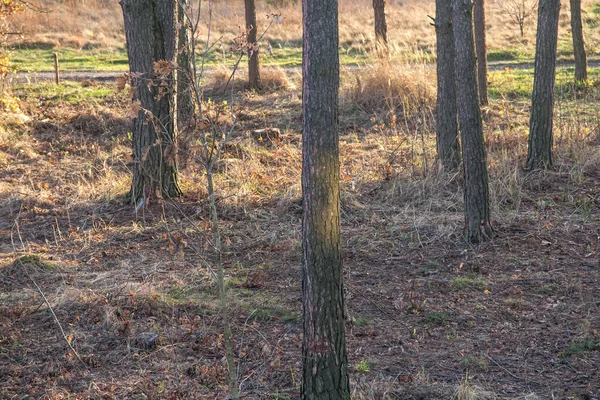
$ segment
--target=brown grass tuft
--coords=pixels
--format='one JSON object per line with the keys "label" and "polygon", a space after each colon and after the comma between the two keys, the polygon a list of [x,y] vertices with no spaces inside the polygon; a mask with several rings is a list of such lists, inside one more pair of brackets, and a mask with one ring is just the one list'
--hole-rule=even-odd
{"label": "brown grass tuft", "polygon": [[421,114],[423,110],[432,111],[435,106],[436,94],[434,82],[430,77],[432,67],[422,66],[395,65],[391,62],[385,60],[359,70],[355,77],[355,82],[345,89],[343,96],[355,106],[368,113],[390,112],[397,113],[407,120]]}

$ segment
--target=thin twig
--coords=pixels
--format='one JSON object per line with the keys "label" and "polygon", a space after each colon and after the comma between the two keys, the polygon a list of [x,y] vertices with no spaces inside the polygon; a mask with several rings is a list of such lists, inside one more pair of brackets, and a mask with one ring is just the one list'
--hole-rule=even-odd
{"label": "thin twig", "polygon": [[[54,311],[51,305],[43,292],[37,283],[29,273],[27,270],[20,257],[17,260],[23,269],[25,273],[28,277],[33,283],[42,297],[44,301],[48,307],[56,323],[57,324],[64,339],[70,349],[79,361],[87,368],[87,365],[76,350],[72,345]],[[14,250],[15,257],[17,254],[15,248]]]}

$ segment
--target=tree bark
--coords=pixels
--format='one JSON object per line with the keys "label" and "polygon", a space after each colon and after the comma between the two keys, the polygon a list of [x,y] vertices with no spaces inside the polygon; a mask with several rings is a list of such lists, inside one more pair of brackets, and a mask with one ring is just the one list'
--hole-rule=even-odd
{"label": "tree bark", "polygon": [[169,90],[159,97],[159,87],[148,88],[149,80],[154,77],[153,70],[154,62],[161,60],[173,60],[175,44],[175,0],[164,1],[156,0],[120,0],[123,12],[130,71],[134,77],[132,83],[136,90],[133,101],[140,101],[141,108],[134,120],[133,133],[133,153],[134,159],[133,178],[130,196],[133,203],[143,198],[147,199],[159,195],[166,198],[177,196],[181,194],[177,181],[177,171],[175,157],[175,127],[173,90]]}
{"label": "tree bark", "polygon": [[436,128],[436,142],[438,162],[442,168],[448,171],[454,171],[458,169],[460,164],[460,147],[458,137],[458,128],[455,71],[455,48],[452,30],[452,20],[451,16],[452,10],[451,0],[436,0],[436,16],[435,21],[437,61],[437,95]]}
{"label": "tree bark", "polygon": [[553,132],[553,111],[556,57],[557,51],[558,24],[559,20],[560,0],[541,0],[538,9],[538,27],[536,39],[536,49],[534,73],[534,86],[532,96],[532,104],[530,118],[530,129],[528,143],[528,153],[525,170],[544,169],[553,165],[552,155]]}
{"label": "tree bark", "polygon": [[480,105],[488,105],[487,86],[487,62],[486,39],[485,12],[485,0],[474,0],[474,24],[477,64],[477,70],[479,94]]}
{"label": "tree bark", "polygon": [[385,0],[373,0],[374,17],[375,33],[376,41],[381,44],[387,45],[388,41],[387,34],[387,27],[385,11]]}
{"label": "tree bark", "polygon": [[245,0],[245,14],[246,28],[248,31],[248,42],[251,46],[248,52],[248,59],[249,75],[248,88],[251,90],[260,90],[262,86],[260,78],[259,57],[259,47],[256,42],[257,40],[257,30],[256,11],[255,0]]}
{"label": "tree bark", "polygon": [[191,57],[191,31],[189,19],[186,17],[184,7],[188,5],[188,0],[178,0],[177,15],[177,19],[179,28],[177,40],[177,62],[179,69],[177,72],[177,117],[179,131],[183,131],[190,125],[194,112],[194,106],[193,102],[190,76],[193,72]]}
{"label": "tree bark", "polygon": [[338,0],[303,0],[303,156],[302,179],[303,205],[302,240],[303,254],[302,271],[304,335],[303,340],[303,364],[302,399],[350,399],[345,334],[345,329],[340,221],[338,107],[339,73],[338,34]]}
{"label": "tree bark", "polygon": [[581,12],[581,0],[570,0],[571,12],[571,22],[575,64],[575,83],[582,82],[587,80],[587,60],[584,41]]}
{"label": "tree bark", "polygon": [[492,228],[490,222],[488,178],[481,114],[477,93],[476,60],[475,56],[473,32],[472,5],[471,0],[452,0],[453,8],[452,14],[454,39],[456,50],[456,77],[458,116],[461,135],[463,158],[465,214],[465,237],[468,242],[475,243],[490,239],[492,235]]}

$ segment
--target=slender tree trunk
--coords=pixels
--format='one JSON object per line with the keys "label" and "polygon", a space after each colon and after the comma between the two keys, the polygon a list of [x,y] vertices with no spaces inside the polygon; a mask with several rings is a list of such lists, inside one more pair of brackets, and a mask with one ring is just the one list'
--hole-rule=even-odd
{"label": "slender tree trunk", "polygon": [[133,152],[134,160],[132,188],[130,193],[131,201],[135,203],[142,198],[148,198],[159,195],[166,198],[181,195],[177,180],[175,142],[174,91],[170,90],[159,97],[159,87],[148,88],[148,81],[153,78],[153,63],[160,60],[173,60],[176,41],[175,26],[175,0],[121,0],[124,18],[130,71],[134,77],[133,85],[136,89],[134,101],[140,101],[141,109],[134,121],[133,134]]}
{"label": "slender tree trunk", "polygon": [[465,217],[465,236],[467,241],[475,243],[490,239],[492,235],[492,228],[490,222],[488,177],[481,115],[477,92],[476,63],[473,34],[472,5],[471,0],[453,0],[453,30],[456,49],[456,76],[458,115],[460,128],[463,154]]}
{"label": "slender tree trunk", "polygon": [[477,61],[477,70],[479,94],[480,105],[488,105],[487,86],[487,62],[486,39],[485,12],[485,0],[474,0],[474,26]]}
{"label": "slender tree trunk", "polygon": [[255,0],[245,0],[245,14],[246,28],[248,31],[248,43],[252,44],[252,46],[248,52],[248,59],[249,75],[248,88],[251,90],[260,90],[262,85],[261,86],[259,63],[259,47],[256,42],[257,40],[257,28]]}
{"label": "slender tree trunk", "polygon": [[451,17],[452,9],[451,0],[436,0],[436,16],[435,21],[437,61],[437,100],[436,123],[436,142],[438,162],[442,168],[448,171],[456,171],[460,164],[460,147],[458,137],[458,128],[455,71],[455,49]]}
{"label": "slender tree trunk", "polygon": [[553,132],[553,111],[556,57],[557,49],[558,26],[560,6],[560,0],[541,0],[538,9],[538,27],[536,39],[536,49],[534,75],[534,86],[532,96],[532,104],[530,118],[530,130],[528,144],[528,154],[525,169],[530,170],[550,167],[553,163],[552,156]]}
{"label": "slender tree trunk", "polygon": [[581,0],[570,0],[571,12],[571,22],[575,64],[575,82],[582,82],[587,80],[587,60],[584,41],[581,12]]}
{"label": "slender tree trunk", "polygon": [[373,0],[373,4],[375,25],[375,31],[376,41],[381,44],[387,45],[388,41],[387,34],[387,27],[385,11],[385,0]]}
{"label": "slender tree trunk", "polygon": [[177,63],[179,67],[179,71],[177,71],[177,108],[178,114],[177,119],[180,132],[190,125],[194,112],[194,108],[192,96],[191,82],[189,74],[193,72],[191,60],[191,50],[190,46],[191,42],[191,32],[189,20],[186,16],[184,8],[188,3],[188,0],[178,0],[177,14],[178,28],[179,26],[177,49],[178,49],[177,58]]}
{"label": "slender tree trunk", "polygon": [[345,333],[345,329],[340,221],[338,110],[339,68],[338,41],[338,0],[303,0],[303,162],[302,175],[303,209],[302,235],[303,255],[302,271],[304,335],[303,342],[303,367],[302,400],[350,399]]}

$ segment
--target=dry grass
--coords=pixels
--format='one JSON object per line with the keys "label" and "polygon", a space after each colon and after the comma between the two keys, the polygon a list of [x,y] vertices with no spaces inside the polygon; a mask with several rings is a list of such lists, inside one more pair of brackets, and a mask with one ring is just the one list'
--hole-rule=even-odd
{"label": "dry grass", "polygon": [[[439,174],[435,167],[435,137],[431,119],[434,103],[434,75],[429,67],[403,65],[400,44],[389,61],[343,74],[340,143],[343,236],[348,310],[352,321],[369,319],[369,324],[348,324],[349,362],[374,361],[368,372],[351,374],[354,399],[390,398],[533,399],[550,397],[555,389],[577,397],[581,388],[564,386],[565,382],[597,378],[597,351],[569,360],[569,369],[555,365],[556,355],[565,349],[584,318],[592,331],[600,328],[596,303],[589,301],[595,294],[598,220],[597,215],[600,156],[598,132],[600,93],[595,86],[580,92],[560,81],[556,106],[556,169],[527,175],[521,169],[526,151],[528,115],[527,100],[505,96],[491,101],[484,114],[494,224],[499,236],[489,244],[473,247],[462,243],[463,197],[461,175]],[[135,215],[123,200],[130,180],[127,98],[103,87],[70,87],[76,95],[41,86],[15,88],[22,114],[4,113],[0,125],[0,345],[11,358],[0,366],[6,379],[2,390],[44,398],[90,397],[117,398],[225,398],[222,342],[215,287],[210,269],[212,255],[203,171],[194,160],[195,137],[183,138],[181,182],[185,198],[144,207]],[[263,93],[242,93],[243,73],[235,80],[238,126],[217,167],[216,188],[226,246],[226,270],[231,291],[231,307],[243,392],[250,398],[296,397],[299,390],[301,328],[300,313],[301,125],[301,92],[297,72],[265,69],[262,82],[274,90]],[[53,321],[47,317],[34,286],[14,259],[25,254],[40,256],[26,264],[32,279],[39,283],[88,367],[82,367],[69,355]],[[431,12],[429,1],[390,5],[391,12],[426,46],[431,28],[415,16]],[[351,40],[369,47],[367,2],[341,3],[343,15],[354,14],[365,37]],[[500,366],[491,361],[473,380],[464,381],[463,359],[489,353]],[[143,332],[158,332],[159,344],[155,351],[141,351],[131,344]],[[206,80],[213,93],[219,92],[230,72],[213,70]],[[258,140],[253,130],[276,127],[281,133],[276,140]],[[215,10],[235,20],[240,9],[220,1]],[[423,323],[426,315],[446,315],[441,326]],[[297,40],[297,30],[283,32],[278,24],[280,40]],[[298,23],[297,8],[291,8],[286,24]],[[344,39],[356,34],[345,29]],[[407,35],[406,46],[415,46]]]}
{"label": "dry grass", "polygon": [[[7,239],[18,221],[23,243],[16,239],[18,253],[36,254],[53,268],[28,265],[31,276],[43,287],[59,319],[68,327],[81,354],[95,370],[93,385],[78,375],[83,370],[67,357],[52,321],[39,322],[35,291],[27,277],[19,276],[10,241],[2,241],[0,283],[4,287],[0,324],[14,335],[13,324],[52,333],[37,341],[24,330],[17,334],[32,358],[50,350],[57,361],[27,370],[46,378],[57,376],[70,383],[82,378],[86,385],[54,386],[48,389],[56,398],[73,392],[115,398],[178,392],[182,398],[213,398],[223,393],[224,383],[215,290],[210,271],[210,245],[203,231],[209,229],[203,170],[190,158],[181,176],[186,197],[176,202],[150,205],[136,216],[118,199],[128,191],[126,97],[110,93],[93,101],[78,96],[75,103],[55,99],[42,105],[23,88],[16,88],[29,122],[4,120],[0,144],[1,187],[0,228]],[[429,124],[417,129],[392,120],[386,103],[372,121],[372,112],[360,109],[351,95],[356,80],[344,77],[343,87],[349,89],[342,110],[341,162],[343,227],[350,315],[356,319],[368,315],[371,323],[350,328],[351,365],[366,359],[375,361],[369,372],[352,374],[355,398],[503,398],[491,390],[494,375],[510,382],[512,378],[490,363],[484,373],[486,385],[471,381],[457,389],[464,375],[437,369],[440,356],[454,369],[462,369],[460,353],[487,337],[494,327],[487,322],[529,313],[541,298],[534,291],[520,295],[505,277],[515,273],[513,264],[498,264],[500,258],[512,259],[515,246],[528,245],[528,239],[513,241],[509,227],[516,226],[549,242],[548,228],[556,235],[576,235],[581,224],[593,224],[594,192],[586,189],[596,175],[600,154],[590,135],[598,120],[592,107],[582,113],[584,104],[597,101],[595,89],[578,99],[563,93],[557,101],[557,169],[538,175],[524,174],[519,167],[524,155],[527,118],[521,107],[494,100],[485,112],[494,216],[500,235],[490,246],[473,250],[462,243],[462,192],[459,176],[438,175],[434,168],[434,135]],[[301,150],[299,89],[240,96],[239,129],[219,164],[216,179],[223,232],[228,248],[226,267],[232,293],[232,312],[243,374],[258,371],[268,377],[243,388],[250,397],[262,398],[273,393],[296,395],[299,373],[298,284]],[[448,315],[448,325],[421,326],[425,315],[443,312],[446,305],[468,299],[461,307],[485,304],[487,318],[458,332],[463,323],[459,306]],[[444,283],[464,273],[483,277],[493,296],[471,287],[446,289]],[[146,353],[131,346],[143,332],[159,332],[158,350]],[[411,88],[431,84],[426,73],[417,73],[400,87],[416,96],[425,92]],[[282,133],[275,141],[260,141],[251,135],[253,129],[277,127]],[[567,279],[584,299],[590,290],[584,278],[575,274]],[[162,386],[145,379],[141,370],[164,371]],[[399,316],[418,333],[410,334],[386,314]],[[528,258],[521,248],[518,257],[523,262],[536,263],[541,253]],[[507,299],[521,299],[528,307],[508,307]],[[431,107],[429,94],[411,101]],[[21,363],[10,363],[8,376],[15,376]],[[584,255],[582,238],[573,236],[571,240]],[[513,250],[500,256],[493,250],[508,245]],[[513,381],[513,393],[530,392]],[[399,267],[413,283],[397,278]],[[37,384],[19,390],[37,394]],[[562,221],[553,228],[544,216]],[[119,380],[109,374],[119,364]],[[542,270],[529,273],[533,280],[541,276]],[[570,343],[563,336],[551,342]],[[495,338],[499,343],[513,334]],[[373,297],[379,308],[363,296]]]}
{"label": "dry grass", "polygon": [[[125,44],[121,10],[118,2],[101,0],[83,1],[71,0],[63,2],[53,1],[45,4],[49,12],[43,13],[27,10],[15,17],[13,29],[24,34],[20,37],[11,37],[15,44],[48,47],[64,46],[78,48],[121,47]],[[435,33],[428,16],[435,16],[435,5],[433,0],[408,0],[388,2],[387,11],[390,46],[407,60],[431,61],[435,50]],[[521,54],[533,54],[535,42],[535,16],[527,26],[525,37],[521,38],[517,27],[502,10],[498,1],[486,1],[487,11],[488,45],[490,51],[507,52],[517,57]],[[374,46],[373,19],[371,2],[366,0],[353,1],[341,0],[340,5],[340,43],[343,51],[369,52]],[[280,9],[263,2],[257,2],[258,30],[265,29],[269,22],[264,16],[270,12],[281,12],[285,18],[283,24],[273,24],[264,39],[272,43],[276,52],[279,45],[297,47],[301,42],[301,2],[292,2]],[[244,22],[244,12],[242,3],[223,0],[213,4],[213,38],[221,38],[226,43],[239,34]],[[597,53],[600,45],[600,33],[592,27],[599,17],[592,12],[595,2],[591,0],[583,0],[584,19],[593,22],[585,25],[586,46],[591,54]],[[560,35],[565,44],[558,50],[567,51],[570,40],[569,7],[568,3],[561,8]],[[208,4],[203,4],[203,22],[208,22]],[[200,38],[206,38],[206,24],[201,24]]]}
{"label": "dry grass", "polygon": [[354,78],[355,82],[342,88],[342,98],[348,107],[356,107],[368,114],[391,113],[406,121],[411,121],[424,115],[431,115],[435,105],[435,72],[432,67],[424,66],[412,66],[397,63],[394,59],[380,59],[374,64],[351,72],[347,78],[349,80]]}

